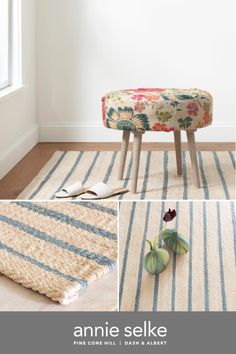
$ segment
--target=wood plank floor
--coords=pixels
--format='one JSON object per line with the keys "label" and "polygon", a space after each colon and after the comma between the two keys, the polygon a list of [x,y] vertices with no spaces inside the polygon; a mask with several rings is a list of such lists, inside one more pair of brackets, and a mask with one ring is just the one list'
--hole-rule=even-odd
{"label": "wood plank floor", "polygon": [[0,312],[3,311],[116,311],[118,307],[118,292],[117,270],[107,274],[93,284],[85,291],[80,295],[76,301],[66,306],[54,302],[45,296],[28,289],[27,289],[8,278],[0,275]]}
{"label": "wood plank floor", "polygon": [[[0,200],[12,199],[16,199],[17,197],[26,187],[39,172],[51,157],[55,151],[62,151],[66,150],[71,151],[81,151],[79,150],[88,151],[117,151],[121,148],[119,143],[39,143],[0,181]],[[217,151],[234,150],[235,146],[234,143],[198,143],[197,146],[198,150],[210,150]],[[150,150],[154,151],[163,150],[174,150],[174,143],[143,143],[142,148],[144,150]],[[182,144],[183,149],[187,149],[187,143]],[[130,144],[130,149],[132,149],[132,144]]]}

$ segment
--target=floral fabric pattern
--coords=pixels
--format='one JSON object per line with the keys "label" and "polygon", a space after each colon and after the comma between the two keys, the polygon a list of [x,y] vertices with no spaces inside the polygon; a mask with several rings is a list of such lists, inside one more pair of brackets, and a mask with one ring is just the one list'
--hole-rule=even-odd
{"label": "floral fabric pattern", "polygon": [[162,131],[166,132],[184,130],[193,130],[207,126],[212,123],[212,105],[213,103],[211,95],[205,91],[197,89],[177,89],[173,88],[169,89],[152,88],[152,89],[143,88],[141,89],[133,89],[110,92],[102,99],[103,103],[103,122],[106,127],[120,130],[143,131]]}
{"label": "floral fabric pattern", "polygon": [[107,127],[110,128],[121,130],[139,130],[143,131],[146,130],[150,130],[148,119],[148,117],[144,114],[135,114],[133,108],[131,107],[123,107],[125,108],[118,107],[117,111],[113,108],[110,108],[109,112],[107,114],[108,118],[107,123]]}

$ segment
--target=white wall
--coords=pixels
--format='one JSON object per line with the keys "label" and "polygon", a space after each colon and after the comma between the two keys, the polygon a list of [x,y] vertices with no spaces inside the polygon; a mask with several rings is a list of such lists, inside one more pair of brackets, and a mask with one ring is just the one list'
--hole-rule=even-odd
{"label": "white wall", "polygon": [[38,142],[38,127],[36,122],[35,101],[35,0],[22,0],[22,77],[24,86],[13,94],[0,98],[0,120],[1,124],[0,129],[0,179]]}
{"label": "white wall", "polygon": [[[38,5],[38,44],[37,48],[38,64],[38,114],[41,141],[108,141],[120,139],[121,135],[101,127],[101,96],[108,91],[122,88],[149,87],[196,87],[208,90],[214,95],[214,125],[210,128],[203,129],[198,134],[198,141],[232,141],[234,137],[234,86],[235,60],[233,44],[233,0],[144,0],[39,0]],[[171,134],[158,134],[148,133],[145,140],[163,140],[172,139]]]}

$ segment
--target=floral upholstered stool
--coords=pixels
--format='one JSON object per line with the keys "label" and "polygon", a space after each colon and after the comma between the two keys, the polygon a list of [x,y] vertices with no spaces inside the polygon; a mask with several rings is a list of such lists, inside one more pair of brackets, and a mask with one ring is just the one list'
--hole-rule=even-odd
{"label": "floral upholstered stool", "polygon": [[177,170],[178,175],[182,175],[181,146],[181,130],[186,131],[192,165],[197,187],[200,187],[200,183],[195,142],[195,137],[194,133],[197,129],[206,127],[212,123],[212,97],[208,92],[197,89],[160,89],[136,89],[124,90],[108,93],[103,99],[103,121],[105,126],[112,129],[123,130],[123,139],[121,151],[119,173],[119,179],[123,178],[124,169],[130,135],[131,131],[134,135],[133,152],[132,193],[136,193],[137,187],[138,173],[142,138],[142,134],[146,131],[160,131],[169,132],[173,131],[174,135],[176,152]]}

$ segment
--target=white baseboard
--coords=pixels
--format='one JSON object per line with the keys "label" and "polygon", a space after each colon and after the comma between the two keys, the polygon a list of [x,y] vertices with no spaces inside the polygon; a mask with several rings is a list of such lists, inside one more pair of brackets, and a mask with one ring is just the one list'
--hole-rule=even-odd
{"label": "white baseboard", "polygon": [[38,125],[34,125],[34,126],[17,139],[15,142],[4,151],[0,154],[0,179],[4,177],[26,154],[38,143],[39,136],[39,132]]}
{"label": "white baseboard", "polygon": [[[38,142],[100,142],[121,142],[121,132],[109,129],[107,129],[101,125],[92,124],[90,125],[35,125],[20,137],[7,149],[0,154],[0,179],[4,177]],[[199,130],[196,135],[196,141],[201,142],[235,142],[235,126],[213,125],[212,126]],[[143,142],[173,142],[173,134],[163,133],[147,132],[143,138]],[[182,135],[182,140],[186,142],[186,137],[184,133]]]}
{"label": "white baseboard", "polygon": [[[92,124],[90,125],[79,125],[39,125],[39,141],[42,142],[121,142],[121,132],[110,129],[107,129],[101,125]],[[203,129],[199,129],[196,135],[196,140],[199,142],[231,142],[235,141],[235,126],[217,125],[213,125]],[[149,142],[173,142],[173,135],[168,133],[154,132],[146,132],[142,141]],[[182,140],[186,142],[186,134],[182,133]]]}

